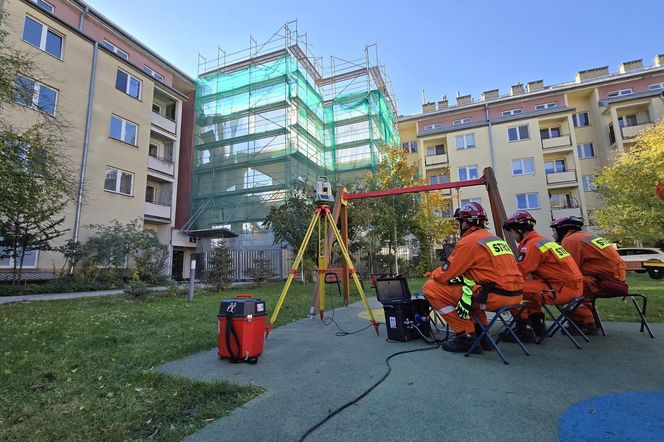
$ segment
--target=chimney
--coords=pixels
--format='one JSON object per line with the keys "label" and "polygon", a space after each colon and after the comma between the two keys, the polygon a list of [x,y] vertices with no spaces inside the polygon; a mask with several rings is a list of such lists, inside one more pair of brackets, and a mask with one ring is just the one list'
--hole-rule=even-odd
{"label": "chimney", "polygon": [[576,83],[579,83],[588,79],[604,76],[609,74],[608,65],[603,67],[593,68],[577,72],[575,80]]}
{"label": "chimney", "polygon": [[653,62],[656,67],[664,66],[664,54],[659,54],[654,57]]}
{"label": "chimney", "polygon": [[528,82],[526,87],[527,91],[528,92],[532,92],[544,89],[544,85],[543,80],[536,80],[538,81],[534,81]]}
{"label": "chimney", "polygon": [[443,95],[439,101],[437,102],[438,110],[440,110],[448,108],[449,104],[448,105],[448,100],[446,95]]}
{"label": "chimney", "polygon": [[472,102],[472,98],[470,94],[462,96],[458,95],[456,100],[457,106],[461,105],[465,105],[473,103]]}
{"label": "chimney", "polygon": [[422,111],[423,113],[427,113],[432,112],[436,110],[436,106],[435,103],[431,102],[427,102],[422,105]]}
{"label": "chimney", "polygon": [[643,59],[638,59],[640,60],[636,60],[624,62],[620,65],[619,70],[620,73],[625,73],[634,70],[638,69],[643,68]]}
{"label": "chimney", "polygon": [[499,98],[499,89],[494,89],[492,90],[484,91],[481,96],[482,100],[486,101],[494,99]]}
{"label": "chimney", "polygon": [[520,82],[515,85],[512,85],[510,89],[510,95],[514,96],[515,95],[523,94],[524,93],[524,89],[523,84],[520,83]]}

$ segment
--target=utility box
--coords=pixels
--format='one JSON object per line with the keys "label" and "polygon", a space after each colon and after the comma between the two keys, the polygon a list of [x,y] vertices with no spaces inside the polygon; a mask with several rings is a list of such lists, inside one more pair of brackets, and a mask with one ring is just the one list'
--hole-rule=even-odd
{"label": "utility box", "polygon": [[218,315],[218,354],[220,358],[236,363],[241,362],[256,363],[263,350],[265,326],[267,315],[264,301],[252,298],[252,295],[238,294],[235,299],[225,299],[221,302]]}
{"label": "utility box", "polygon": [[[429,303],[424,299],[413,299],[407,301],[388,303],[383,304],[388,339],[395,341],[399,341],[406,342],[411,340],[420,338],[420,335],[414,326],[417,315],[424,317],[428,317],[430,310]],[[431,335],[430,323],[426,321],[416,324],[422,334],[427,337]]]}

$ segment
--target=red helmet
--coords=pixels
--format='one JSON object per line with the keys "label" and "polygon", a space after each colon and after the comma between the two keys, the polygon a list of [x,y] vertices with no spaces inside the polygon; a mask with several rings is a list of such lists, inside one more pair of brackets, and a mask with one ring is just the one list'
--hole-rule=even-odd
{"label": "red helmet", "polygon": [[526,226],[534,226],[536,223],[536,221],[532,215],[528,211],[522,210],[518,210],[511,215],[503,225],[504,230],[511,230],[515,226],[521,225]]}
{"label": "red helmet", "polygon": [[488,220],[487,215],[483,207],[479,203],[475,202],[468,202],[459,209],[455,210],[454,218],[458,220],[464,219],[466,220],[475,221],[479,220],[486,221]]}
{"label": "red helmet", "polygon": [[576,216],[563,216],[565,217],[560,217],[556,219],[551,223],[550,228],[574,228],[579,229],[584,226],[583,218]]}

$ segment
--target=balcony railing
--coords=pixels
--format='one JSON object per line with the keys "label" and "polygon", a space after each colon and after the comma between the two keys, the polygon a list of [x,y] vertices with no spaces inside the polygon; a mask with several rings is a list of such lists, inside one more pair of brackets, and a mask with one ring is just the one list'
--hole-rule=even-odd
{"label": "balcony railing", "polygon": [[546,174],[547,184],[551,184],[571,183],[575,183],[577,180],[576,170],[568,170],[563,172],[549,173]]}
{"label": "balcony railing", "polygon": [[621,127],[621,133],[623,139],[628,139],[636,137],[639,133],[653,126],[655,124],[652,122],[644,122],[637,125],[631,126],[625,126]]}
{"label": "balcony railing", "polygon": [[426,156],[425,159],[425,164],[426,166],[444,163],[448,163],[448,158],[447,154],[441,154],[439,155]]}
{"label": "balcony railing", "polygon": [[556,219],[560,217],[569,216],[576,216],[580,217],[582,212],[580,207],[566,207],[562,208],[552,208],[551,212],[552,216],[552,219]]}
{"label": "balcony railing", "polygon": [[174,177],[174,163],[166,159],[149,155],[148,162],[148,167],[154,170]]}
{"label": "balcony railing", "polygon": [[150,216],[170,220],[171,216],[171,204],[167,203],[158,203],[146,201],[145,204],[144,213],[146,216]]}
{"label": "balcony railing", "polygon": [[152,124],[172,134],[176,134],[176,122],[167,117],[153,111],[152,116]]}
{"label": "balcony railing", "polygon": [[550,149],[564,147],[572,147],[571,138],[569,134],[564,134],[558,137],[542,139],[542,149]]}

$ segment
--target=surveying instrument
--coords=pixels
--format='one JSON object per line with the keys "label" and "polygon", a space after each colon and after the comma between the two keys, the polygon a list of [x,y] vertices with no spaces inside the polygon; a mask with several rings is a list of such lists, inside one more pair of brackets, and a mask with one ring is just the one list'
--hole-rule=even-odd
{"label": "surveying instrument", "polygon": [[[307,230],[296,257],[289,272],[289,276],[279,298],[269,322],[265,327],[265,336],[268,336],[283,304],[291,284],[296,274],[314,230],[318,231],[318,285],[320,317],[323,321],[325,306],[325,275],[327,268],[329,252],[328,241],[328,226],[331,227],[346,264],[355,284],[375,331],[379,335],[378,324],[375,319],[350,257],[348,250],[342,239],[341,234],[331,214],[330,205],[334,204],[335,200],[331,190],[331,186],[326,177],[320,177],[315,185],[314,200],[316,204],[315,212]],[[346,206],[346,202],[342,197],[341,204]]]}

